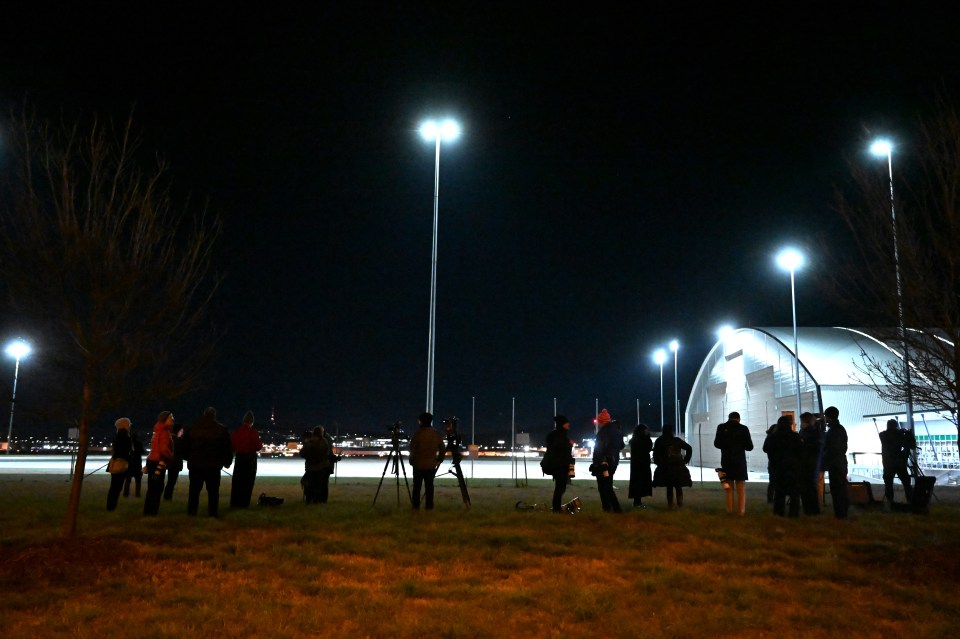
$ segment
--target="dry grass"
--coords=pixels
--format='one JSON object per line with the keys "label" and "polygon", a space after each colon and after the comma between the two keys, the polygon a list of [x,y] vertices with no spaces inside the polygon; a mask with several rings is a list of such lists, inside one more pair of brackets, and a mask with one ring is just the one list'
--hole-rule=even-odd
{"label": "dry grass", "polygon": [[584,512],[572,517],[514,509],[515,501],[547,501],[552,487],[542,480],[518,489],[509,481],[471,481],[472,509],[464,510],[454,485],[444,479],[435,511],[415,513],[396,503],[395,486],[386,484],[373,508],[376,480],[342,480],[331,488],[331,504],[307,507],[300,503],[296,480],[270,478],[258,481],[257,490],[288,499],[281,508],[228,511],[221,520],[186,517],[184,485],[156,519],[141,517],[142,500],[124,499],[114,514],[103,510],[107,479],[95,476],[86,483],[80,538],[66,543],[57,538],[68,484],[47,477],[0,478],[2,562],[0,566],[0,605],[5,637],[87,637],[99,639],[118,628],[140,639],[176,636],[237,637],[418,637],[595,637],[803,636],[808,637],[952,636],[960,608],[953,595],[960,562],[960,494],[942,487],[928,516],[854,510],[855,519],[840,522],[828,516],[785,520],[773,517],[763,503],[765,486],[751,486],[747,518],[730,518],[723,511],[723,495],[716,485],[689,490],[683,511],[666,511],[661,493],[648,509],[617,516],[601,513],[593,484],[581,479],[567,495],[584,497]]}

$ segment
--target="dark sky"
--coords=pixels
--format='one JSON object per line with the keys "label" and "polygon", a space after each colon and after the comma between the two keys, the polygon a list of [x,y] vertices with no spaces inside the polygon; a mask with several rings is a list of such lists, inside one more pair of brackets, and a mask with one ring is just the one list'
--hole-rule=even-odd
{"label": "dark sky", "polygon": [[[831,201],[849,173],[846,161],[875,162],[863,152],[868,133],[890,133],[899,143],[897,161],[908,162],[910,128],[938,91],[956,95],[960,54],[953,13],[936,3],[800,3],[761,9],[751,3],[623,3],[607,9],[551,3],[340,3],[239,10],[227,2],[212,10],[186,4],[131,11],[125,3],[67,3],[6,10],[0,30],[0,102],[17,105],[25,97],[43,113],[134,115],[149,147],[168,159],[178,190],[209,201],[226,221],[218,259],[226,276],[214,312],[226,330],[216,377],[202,394],[174,403],[180,414],[194,415],[212,403],[231,427],[249,407],[264,421],[274,405],[280,425],[297,430],[319,423],[343,430],[378,431],[398,418],[411,428],[425,401],[434,149],[416,133],[423,116],[448,113],[460,121],[464,134],[441,150],[435,413],[458,416],[467,430],[474,396],[478,435],[504,437],[510,433],[511,398],[516,398],[517,428],[543,434],[550,426],[554,399],[584,435],[597,400],[630,427],[640,398],[645,421],[659,421],[659,375],[650,353],[674,337],[680,340],[679,387],[684,399],[720,324],[788,326],[791,322],[789,276],[777,270],[771,256],[786,242],[816,250],[818,237],[843,241]],[[798,276],[798,312],[801,325],[857,324],[821,298],[814,264]],[[20,392],[30,402],[30,365],[23,363]],[[664,373],[668,407],[673,393],[671,361]],[[8,318],[3,325],[29,337]]]}

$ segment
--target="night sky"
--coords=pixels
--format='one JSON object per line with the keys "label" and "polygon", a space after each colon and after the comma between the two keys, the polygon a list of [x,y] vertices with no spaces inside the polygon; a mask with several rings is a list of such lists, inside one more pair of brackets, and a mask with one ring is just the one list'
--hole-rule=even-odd
{"label": "night sky", "polygon": [[[879,164],[864,152],[870,135],[886,132],[898,143],[894,164],[910,162],[910,132],[917,116],[930,110],[937,90],[956,98],[960,69],[956,21],[946,3],[801,3],[761,9],[748,3],[624,3],[607,9],[551,3],[340,3],[298,7],[196,9],[194,3],[138,10],[101,3],[31,4],[31,9],[5,9],[0,34],[0,102],[14,106],[26,99],[42,114],[133,116],[149,147],[168,160],[178,193],[206,201],[225,219],[217,266],[226,275],[212,315],[226,332],[210,387],[171,406],[189,419],[211,404],[231,428],[250,407],[262,423],[275,406],[279,426],[297,431],[320,422],[333,430],[377,432],[398,419],[411,429],[425,404],[434,150],[416,131],[424,116],[451,115],[461,123],[462,137],[441,149],[435,409],[439,418],[457,415],[468,432],[474,396],[478,439],[509,438],[512,397],[516,399],[517,428],[541,436],[551,427],[554,397],[579,436],[589,433],[595,399],[631,428],[640,398],[645,422],[659,422],[659,371],[650,354],[673,338],[679,339],[679,387],[683,403],[718,326],[788,326],[791,322],[789,276],[776,268],[772,255],[786,243],[806,247],[814,262],[797,276],[797,300],[800,325],[858,324],[835,309],[817,285],[819,242],[844,242],[844,230],[833,209],[835,190],[849,178],[848,161]],[[37,403],[28,359],[21,368],[18,400]],[[673,358],[663,372],[668,414],[672,416]],[[5,316],[3,338],[30,330]],[[145,426],[154,416],[145,412],[133,420]]]}

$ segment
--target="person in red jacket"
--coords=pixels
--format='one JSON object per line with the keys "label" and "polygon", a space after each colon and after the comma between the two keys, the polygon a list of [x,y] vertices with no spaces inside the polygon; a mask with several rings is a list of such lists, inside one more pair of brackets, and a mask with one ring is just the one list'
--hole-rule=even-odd
{"label": "person in red jacket", "polygon": [[144,515],[157,515],[164,489],[166,470],[167,466],[172,463],[174,458],[172,432],[174,417],[170,411],[162,411],[158,416],[151,442],[151,451],[147,458],[146,465],[148,478],[147,485],[147,491],[144,504]]}
{"label": "person in red jacket", "polygon": [[257,454],[264,447],[254,426],[254,414],[248,410],[244,416],[242,425],[231,434],[231,442],[235,458],[235,464],[231,488],[230,507],[245,508],[249,506],[251,499],[257,471]]}

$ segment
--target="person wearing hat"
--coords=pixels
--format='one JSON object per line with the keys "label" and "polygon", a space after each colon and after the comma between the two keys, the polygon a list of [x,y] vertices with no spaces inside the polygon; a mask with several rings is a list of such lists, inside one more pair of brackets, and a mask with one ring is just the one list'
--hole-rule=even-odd
{"label": "person wearing hat", "polygon": [[249,506],[255,482],[257,470],[257,454],[264,447],[254,426],[254,414],[248,410],[244,416],[242,424],[231,435],[231,442],[235,458],[234,472],[232,481],[230,503],[231,507],[244,508]]}
{"label": "person wearing hat", "polygon": [[216,410],[212,407],[207,407],[201,417],[185,433],[183,439],[183,458],[187,462],[189,482],[187,512],[191,517],[197,514],[201,492],[205,486],[208,499],[208,514],[212,517],[219,517],[219,491],[221,479],[221,470],[230,467],[233,461],[233,449],[227,428],[216,420]]}
{"label": "person wearing hat", "polygon": [[552,476],[555,484],[552,500],[552,511],[558,514],[562,511],[561,507],[562,497],[570,480],[570,470],[574,460],[572,453],[574,443],[569,436],[570,423],[566,416],[557,414],[554,418],[555,427],[546,438],[546,450],[541,465],[544,472]]}
{"label": "person wearing hat", "polygon": [[147,491],[144,503],[144,515],[153,516],[158,515],[160,503],[163,493],[167,466],[173,462],[174,457],[172,436],[171,432],[174,424],[174,417],[170,411],[163,411],[158,415],[151,441],[151,451],[146,460],[147,480]]}
{"label": "person wearing hat", "polygon": [[[112,459],[128,460],[132,447],[132,442],[130,434],[131,422],[128,418],[123,417],[115,421],[116,433],[113,443]],[[115,511],[119,497],[127,475],[126,468],[121,472],[112,472],[110,485],[107,497],[107,511]]]}
{"label": "person wearing hat", "polygon": [[425,510],[433,510],[434,487],[433,482],[437,468],[445,453],[445,442],[440,433],[432,427],[433,414],[425,412],[418,417],[419,429],[412,435],[409,447],[410,457],[410,462],[413,472],[414,484],[412,496],[412,507],[417,510],[420,508],[421,487],[425,494]]}
{"label": "person wearing hat", "polygon": [[619,455],[624,446],[623,438],[619,423],[611,419],[609,412],[605,408],[598,414],[597,421],[598,429],[593,456],[592,472],[596,478],[603,511],[618,513],[622,512],[613,487],[613,478],[619,462]]}

